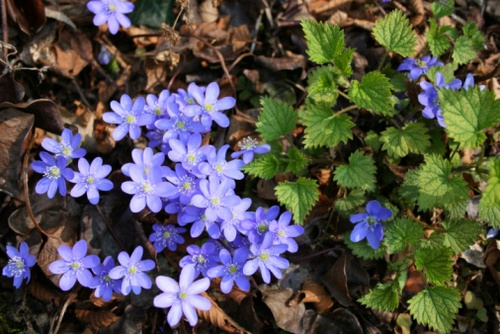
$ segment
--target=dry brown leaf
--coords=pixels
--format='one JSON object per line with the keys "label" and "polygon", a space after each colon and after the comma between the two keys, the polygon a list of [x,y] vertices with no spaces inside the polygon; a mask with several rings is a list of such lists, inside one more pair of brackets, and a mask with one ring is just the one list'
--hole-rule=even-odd
{"label": "dry brown leaf", "polygon": [[96,329],[98,329],[102,327],[106,327],[112,324],[117,321],[121,317],[119,317],[112,312],[108,310],[96,310],[98,311],[90,310],[76,309],[75,314],[78,319],[83,322],[89,324]]}
{"label": "dry brown leaf", "polygon": [[334,264],[321,278],[322,282],[337,301],[344,306],[348,306],[352,304],[352,299],[350,295],[347,283],[346,263],[347,259],[345,251],[341,256],[336,260]]}
{"label": "dry brown leaf", "polygon": [[500,244],[499,240],[491,239],[486,249],[485,254],[485,263],[491,275],[495,281],[498,287],[500,285],[500,272],[497,268],[497,264],[500,259]]}
{"label": "dry brown leaf", "polygon": [[41,301],[45,303],[54,303],[58,308],[62,301],[66,296],[60,291],[50,287],[45,284],[40,283],[40,281],[34,279],[27,285],[28,291],[32,296]]}
{"label": "dry brown leaf", "polygon": [[409,9],[413,11],[414,15],[412,16],[410,21],[412,25],[416,26],[420,24],[425,18],[425,12],[423,2],[422,0],[410,0],[409,3]]}
{"label": "dry brown leaf", "polygon": [[283,329],[290,332],[295,333],[301,332],[301,321],[305,314],[305,305],[301,303],[295,306],[289,306],[288,303],[293,293],[293,289],[289,288],[280,288],[276,289],[268,289],[262,292],[262,300],[270,309],[278,326]]}
{"label": "dry brown leaf", "polygon": [[339,7],[352,1],[353,0],[331,0],[318,7],[310,8],[313,10],[311,10],[313,14],[321,14]]}
{"label": "dry brown leaf", "polygon": [[198,316],[202,319],[221,329],[230,333],[251,333],[243,328],[231,318],[220,308],[218,304],[214,302],[212,298],[205,292],[200,294],[211,301],[212,307],[207,311],[197,309]]}
{"label": "dry brown leaf", "polygon": [[314,304],[314,307],[317,312],[322,312],[326,311],[332,307],[334,303],[330,296],[323,287],[323,286],[311,280],[305,280],[302,289],[298,291],[294,298],[289,304],[292,306],[294,306],[299,303],[310,303]]}

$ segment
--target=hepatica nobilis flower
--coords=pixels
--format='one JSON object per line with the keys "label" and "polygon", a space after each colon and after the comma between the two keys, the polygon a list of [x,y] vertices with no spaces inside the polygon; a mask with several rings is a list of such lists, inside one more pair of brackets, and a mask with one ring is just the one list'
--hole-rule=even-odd
{"label": "hepatica nobilis flower", "polygon": [[184,239],[181,234],[185,232],[186,228],[176,227],[170,224],[166,225],[153,224],[152,228],[154,232],[149,236],[149,241],[153,243],[155,248],[157,252],[162,252],[166,247],[171,251],[175,251],[178,244],[183,244],[185,240]]}
{"label": "hepatica nobilis flower", "polygon": [[93,280],[93,276],[89,269],[93,268],[99,265],[100,263],[99,257],[95,255],[86,255],[88,246],[85,240],[79,240],[72,248],[67,245],[59,245],[58,252],[62,259],[63,260],[56,260],[49,265],[49,270],[55,274],[62,274],[58,284],[63,291],[67,291],[71,289],[77,281],[84,287],[91,287]]}
{"label": "hepatica nobilis flower", "polygon": [[111,34],[115,34],[118,32],[120,25],[126,28],[131,27],[131,20],[124,14],[131,13],[134,9],[134,4],[128,1],[122,0],[94,0],[87,3],[87,7],[95,16],[92,23],[96,26],[99,26],[108,23],[108,27]]}
{"label": "hepatica nobilis flower", "polygon": [[79,172],[74,172],[74,178],[70,182],[76,183],[69,194],[73,197],[79,197],[86,193],[90,203],[96,205],[99,201],[100,196],[98,191],[110,191],[113,187],[113,183],[105,178],[112,170],[111,165],[103,165],[102,158],[98,157],[94,159],[90,165],[85,158],[79,158],[78,164]]}
{"label": "hepatica nobilis flower", "polygon": [[304,233],[304,229],[301,225],[290,224],[292,217],[291,212],[285,211],[280,216],[279,220],[274,220],[270,222],[269,227],[269,231],[274,234],[274,244],[285,244],[288,246],[287,251],[292,253],[298,251],[298,245],[294,238],[299,236]]}
{"label": "hepatica nobilis flower", "polygon": [[91,288],[95,288],[94,296],[98,298],[102,297],[105,302],[110,301],[112,296],[113,292],[121,293],[121,280],[113,279],[109,276],[110,270],[114,268],[115,264],[114,260],[111,256],[107,256],[102,263],[92,269],[96,276],[92,279]]}
{"label": "hepatica nobilis flower", "polygon": [[122,279],[122,283],[121,290],[122,294],[127,295],[132,291],[137,295],[141,293],[141,288],[150,289],[152,285],[152,282],[150,278],[145,272],[152,270],[155,266],[155,262],[149,259],[141,260],[143,255],[143,249],[141,246],[137,246],[130,256],[125,251],[119,252],[118,259],[120,265],[110,270],[109,277],[113,279]]}
{"label": "hepatica nobilis flower", "polygon": [[71,130],[67,129],[64,129],[61,135],[61,142],[57,141],[51,138],[44,138],[41,144],[43,148],[49,152],[53,153],[56,157],[61,156],[68,160],[82,157],[86,155],[86,150],[79,147],[81,140],[81,135],[77,133],[73,137]]}
{"label": "hepatica nobilis flower", "polygon": [[178,283],[170,277],[162,276],[156,277],[156,285],[163,292],[155,297],[153,301],[154,306],[160,308],[166,308],[170,307],[167,317],[167,322],[173,327],[179,323],[183,314],[191,326],[195,326],[199,320],[195,309],[207,311],[211,308],[211,302],[200,294],[208,289],[210,285],[210,281],[207,277],[194,281],[197,275],[193,267],[189,266],[182,269]]}
{"label": "hepatica nobilis flower", "polygon": [[196,245],[189,245],[186,249],[189,254],[185,256],[181,259],[179,263],[182,268],[188,266],[192,266],[194,269],[197,277],[201,271],[203,276],[207,277],[207,271],[218,263],[218,253],[216,249],[215,243],[211,241],[207,241],[200,247]]}
{"label": "hepatica nobilis flower", "polygon": [[250,288],[250,284],[248,278],[243,273],[243,266],[245,265],[249,252],[247,247],[240,247],[234,251],[234,255],[233,258],[227,249],[221,249],[219,253],[219,257],[222,264],[214,267],[208,270],[207,275],[212,278],[218,277],[222,277],[220,285],[221,291],[228,294],[232,289],[235,282],[239,288],[244,291],[248,291]]}
{"label": "hepatica nobilis flower", "polygon": [[35,256],[29,253],[29,248],[26,242],[22,242],[19,247],[19,250],[12,246],[8,245],[6,247],[7,255],[9,256],[9,260],[7,264],[2,271],[2,275],[14,278],[14,287],[19,289],[24,279],[26,279],[29,283],[31,275],[30,272],[30,267],[34,266],[36,262]]}
{"label": "hepatica nobilis flower", "polygon": [[397,70],[400,71],[408,71],[410,80],[416,80],[422,75],[426,74],[428,69],[434,66],[443,66],[444,64],[438,61],[437,57],[425,56],[420,59],[407,58],[400,64]]}
{"label": "hepatica nobilis flower", "polygon": [[254,158],[254,153],[261,154],[268,153],[271,149],[270,145],[266,144],[262,144],[254,138],[250,137],[246,137],[238,142],[238,146],[240,150],[232,153],[230,157],[234,159],[242,156],[243,163],[247,164],[251,162]]}
{"label": "hepatica nobilis flower", "polygon": [[360,213],[352,215],[350,218],[351,223],[356,224],[351,234],[350,238],[352,242],[358,242],[366,238],[370,246],[374,249],[378,249],[384,236],[384,232],[381,220],[385,220],[392,217],[392,212],[390,209],[382,207],[380,203],[376,200],[372,200],[367,203],[366,208],[366,213]]}
{"label": "hepatica nobilis flower", "polygon": [[67,167],[68,163],[67,159],[62,156],[53,157],[53,156],[46,152],[43,151],[39,153],[42,161],[32,161],[31,166],[35,172],[43,174],[43,178],[39,180],[35,188],[35,193],[40,194],[47,193],[48,198],[53,198],[58,189],[61,196],[66,196],[66,180],[71,180],[74,176],[73,170]]}

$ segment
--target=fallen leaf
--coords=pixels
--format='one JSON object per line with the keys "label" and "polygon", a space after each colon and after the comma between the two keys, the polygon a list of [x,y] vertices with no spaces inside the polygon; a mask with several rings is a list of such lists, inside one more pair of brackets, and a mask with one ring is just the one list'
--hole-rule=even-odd
{"label": "fallen leaf", "polygon": [[210,300],[212,307],[207,311],[197,309],[198,316],[202,319],[221,329],[230,333],[250,333],[225,313],[225,311],[216,303],[213,300],[207,293],[203,292],[201,295],[206,298]]}
{"label": "fallen leaf", "polygon": [[311,280],[304,280],[303,286],[301,290],[297,291],[294,298],[290,301],[289,306],[295,306],[301,303],[312,303],[316,311],[321,313],[333,307],[334,303],[329,294],[324,290],[323,286]]}
{"label": "fallen leaf", "polygon": [[273,314],[277,326],[284,330],[294,333],[301,333],[301,324],[300,319],[304,318],[305,310],[305,305],[301,303],[295,306],[289,306],[288,303],[293,293],[292,288],[280,288],[276,289],[268,289],[262,292],[262,301],[266,304]]}

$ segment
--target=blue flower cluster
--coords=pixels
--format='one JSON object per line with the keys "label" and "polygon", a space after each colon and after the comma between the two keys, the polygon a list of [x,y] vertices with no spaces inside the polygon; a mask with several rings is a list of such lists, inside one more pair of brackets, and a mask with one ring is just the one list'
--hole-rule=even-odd
{"label": "blue flower cluster", "polygon": [[87,7],[95,16],[92,23],[97,27],[108,23],[108,28],[111,34],[116,34],[118,31],[120,26],[127,28],[131,26],[131,21],[125,14],[131,13],[134,9],[134,3],[124,0],[92,0],[87,3]]}

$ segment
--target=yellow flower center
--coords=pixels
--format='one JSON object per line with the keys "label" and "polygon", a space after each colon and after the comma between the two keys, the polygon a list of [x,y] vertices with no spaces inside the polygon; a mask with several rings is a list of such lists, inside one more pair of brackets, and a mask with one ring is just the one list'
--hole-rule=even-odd
{"label": "yellow flower center", "polygon": [[208,112],[212,112],[213,110],[214,109],[212,104],[206,104],[205,106],[205,110]]}
{"label": "yellow flower center", "polygon": [[177,123],[178,130],[179,129],[184,129],[185,127],[185,126],[184,122],[180,121]]}
{"label": "yellow flower center", "polygon": [[179,292],[179,299],[184,300],[186,297],[187,299],[187,293],[185,292]]}
{"label": "yellow flower center", "polygon": [[108,9],[109,11],[114,12],[116,10],[116,6],[114,4],[110,4],[109,6],[108,4]]}
{"label": "yellow flower center", "polygon": [[48,176],[51,178],[59,178],[61,173],[60,174],[60,169],[56,166],[51,166],[53,167],[49,167],[48,172]]}
{"label": "yellow flower center", "polygon": [[269,257],[269,254],[267,253],[264,253],[260,254],[259,258],[263,261],[267,261]]}
{"label": "yellow flower center", "polygon": [[125,118],[125,122],[129,124],[131,124],[135,121],[135,117],[132,115],[127,115]]}
{"label": "yellow flower center", "polygon": [[80,263],[75,261],[76,262],[72,262],[70,265],[73,270],[76,270],[80,268]]}
{"label": "yellow flower center", "polygon": [[156,114],[154,115],[160,116],[162,112],[163,111],[159,108],[156,108],[154,112]]}
{"label": "yellow flower center", "polygon": [[167,231],[166,230],[163,234],[163,237],[167,239],[170,238],[170,233]]}
{"label": "yellow flower center", "polygon": [[236,273],[238,270],[238,268],[235,264],[231,264],[229,267],[229,272],[232,274]]}
{"label": "yellow flower center", "polygon": [[220,201],[218,197],[215,197],[211,199],[211,204],[215,206],[220,204]]}
{"label": "yellow flower center", "polygon": [[132,266],[128,268],[128,272],[131,274],[136,274],[138,270],[137,270],[136,266]]}
{"label": "yellow flower center", "polygon": [[88,176],[86,181],[87,181],[88,184],[92,184],[95,180],[93,176]]}

